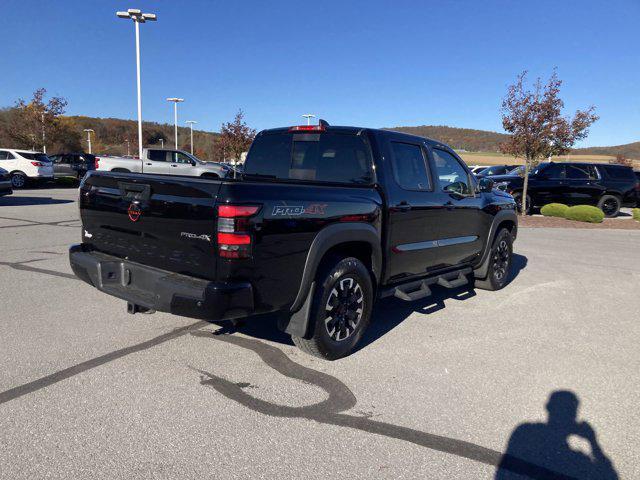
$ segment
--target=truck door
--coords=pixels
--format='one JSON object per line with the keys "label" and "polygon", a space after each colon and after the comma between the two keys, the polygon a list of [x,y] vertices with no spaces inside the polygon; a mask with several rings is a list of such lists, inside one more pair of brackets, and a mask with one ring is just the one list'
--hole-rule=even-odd
{"label": "truck door", "polygon": [[565,203],[573,205],[582,204],[597,204],[600,198],[605,192],[605,187],[600,183],[597,171],[593,165],[567,164],[565,167],[567,187],[565,194]]}
{"label": "truck door", "polygon": [[172,151],[157,149],[146,150],[146,157],[143,161],[143,173],[162,174],[170,174],[172,169],[171,169],[170,165],[173,159]]}
{"label": "truck door", "polygon": [[448,267],[471,262],[481,253],[491,222],[491,217],[482,211],[483,197],[475,191],[475,184],[463,162],[445,147],[433,147],[431,151],[433,158],[433,168],[436,179],[435,197],[437,202],[443,206],[436,227],[438,246],[437,252],[440,266]]}
{"label": "truck door", "polygon": [[556,202],[560,202],[564,203],[568,187],[565,174],[565,166],[561,164],[541,164],[538,168],[535,174],[530,175],[529,182],[529,194],[536,205],[542,206],[548,203]]}
{"label": "truck door", "polygon": [[390,160],[390,167],[386,168],[387,176],[391,177],[386,182],[388,198],[388,213],[386,249],[387,259],[386,281],[393,281],[416,275],[425,274],[429,269],[437,266],[440,261],[437,248],[438,226],[442,216],[442,205],[436,197],[432,177],[429,171],[428,154],[423,144],[406,140],[405,137],[390,137],[385,149]]}
{"label": "truck door", "polygon": [[170,173],[176,175],[193,175],[193,160],[187,155],[182,152],[174,151],[173,150],[170,165]]}

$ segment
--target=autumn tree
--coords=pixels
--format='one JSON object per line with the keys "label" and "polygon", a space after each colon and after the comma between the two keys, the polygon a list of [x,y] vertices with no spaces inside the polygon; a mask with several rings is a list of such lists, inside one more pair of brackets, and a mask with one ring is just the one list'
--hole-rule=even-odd
{"label": "autumn tree", "polygon": [[568,153],[574,143],[587,137],[589,128],[598,118],[594,106],[576,111],[573,117],[563,117],[564,102],[559,96],[562,83],[555,71],[544,86],[539,77],[531,90],[526,85],[526,71],[518,75],[516,83],[510,86],[501,106],[502,123],[505,131],[511,134],[508,140],[501,145],[501,152],[525,158],[525,170],[523,191],[521,195],[521,209],[523,216],[527,210],[527,194],[529,173],[542,159]]}
{"label": "autumn tree", "polygon": [[12,111],[12,117],[8,132],[10,137],[20,148],[32,148],[39,146],[46,150],[46,143],[55,143],[67,133],[65,125],[59,121],[60,116],[64,114],[68,101],[62,97],[52,97],[45,103],[46,89],[40,88],[33,93],[33,97],[28,101],[20,99],[16,102],[15,107]]}
{"label": "autumn tree", "polygon": [[235,117],[233,122],[223,123],[221,127],[220,136],[216,142],[216,160],[225,160],[230,159],[236,162],[240,159],[242,153],[247,151],[255,136],[257,130],[248,127],[244,119],[244,114],[242,110],[239,110]]}

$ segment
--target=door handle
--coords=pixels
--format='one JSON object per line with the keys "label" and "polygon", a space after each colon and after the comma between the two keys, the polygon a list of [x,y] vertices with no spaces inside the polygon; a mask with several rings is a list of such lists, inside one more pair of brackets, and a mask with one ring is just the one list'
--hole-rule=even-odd
{"label": "door handle", "polygon": [[170,166],[174,168],[178,167],[177,166],[176,164],[171,164]]}
{"label": "door handle", "polygon": [[395,209],[402,212],[411,210],[412,206],[407,202],[405,201],[403,201],[396,205]]}
{"label": "door handle", "polygon": [[455,208],[455,205],[450,200],[443,205],[448,209],[446,210],[451,210]]}
{"label": "door handle", "polygon": [[149,162],[148,162],[144,164],[150,166],[153,164]]}

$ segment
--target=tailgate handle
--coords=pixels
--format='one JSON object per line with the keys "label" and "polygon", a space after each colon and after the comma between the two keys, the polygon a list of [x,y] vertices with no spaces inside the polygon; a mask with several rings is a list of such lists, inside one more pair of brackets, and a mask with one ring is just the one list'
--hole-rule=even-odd
{"label": "tailgate handle", "polygon": [[131,201],[136,200],[148,201],[151,195],[151,190],[150,185],[133,183],[118,182],[118,187],[121,193],[123,198]]}

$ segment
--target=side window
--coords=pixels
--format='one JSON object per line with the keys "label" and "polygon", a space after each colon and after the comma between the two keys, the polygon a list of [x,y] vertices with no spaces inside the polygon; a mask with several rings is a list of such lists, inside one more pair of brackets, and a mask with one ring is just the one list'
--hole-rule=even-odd
{"label": "side window", "polygon": [[553,164],[547,168],[542,172],[545,177],[549,179],[565,179],[565,166],[558,164]]}
{"label": "side window", "polygon": [[172,152],[174,153],[173,158],[173,162],[175,163],[186,164],[190,164],[191,160],[188,156],[183,153],[179,152]]}
{"label": "side window", "polygon": [[466,170],[456,158],[448,152],[434,148],[433,153],[439,185],[442,191],[453,192],[465,195],[471,194],[473,191],[469,183],[469,178]]}
{"label": "side window", "polygon": [[392,163],[395,178],[399,186],[407,190],[431,190],[431,184],[427,170],[427,166],[422,148],[418,145],[396,142],[391,142],[391,146],[393,154],[393,159]]}
{"label": "side window", "polygon": [[588,180],[596,178],[594,175],[593,168],[588,165],[566,165],[566,178],[573,180]]}
{"label": "side window", "polygon": [[0,151],[0,160],[5,160],[9,159],[7,157],[7,153],[9,152],[4,151]]}
{"label": "side window", "polygon": [[148,159],[152,161],[164,162],[166,161],[167,153],[170,155],[171,153],[164,150],[148,150]]}

